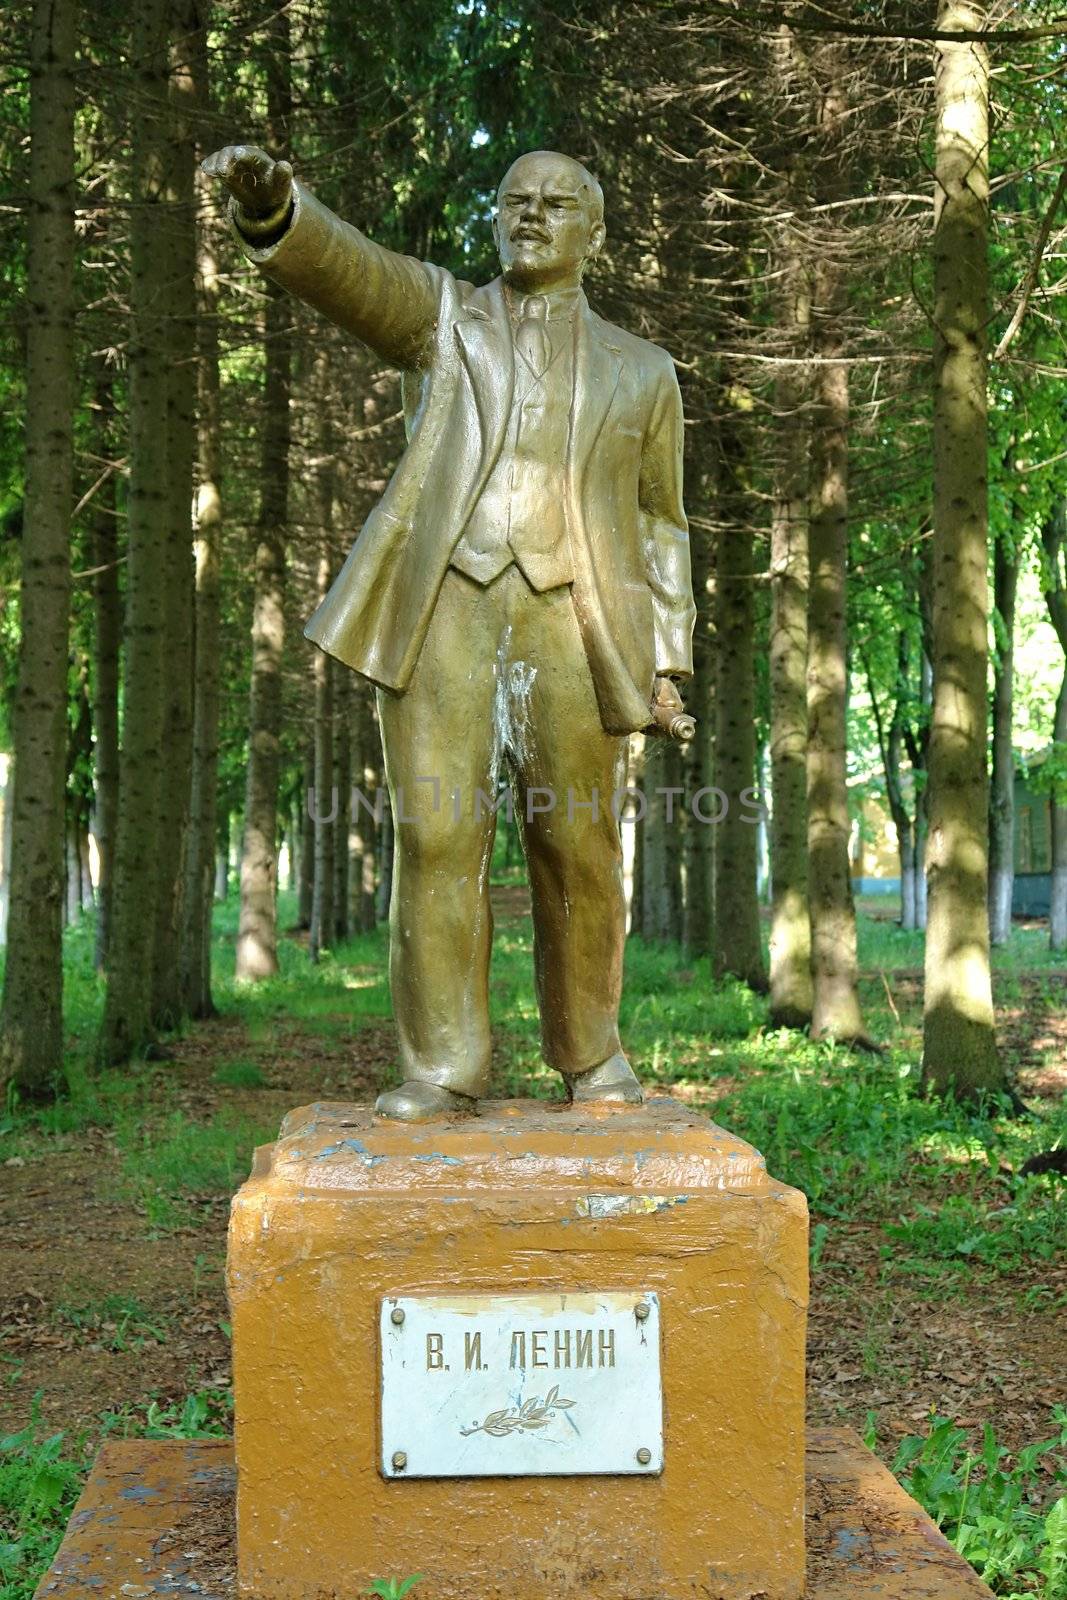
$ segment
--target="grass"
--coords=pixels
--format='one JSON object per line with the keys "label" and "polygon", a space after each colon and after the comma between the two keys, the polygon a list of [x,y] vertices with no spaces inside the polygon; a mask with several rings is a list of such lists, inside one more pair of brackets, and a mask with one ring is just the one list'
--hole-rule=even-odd
{"label": "grass", "polygon": [[105,1411],[100,1414],[101,1437],[106,1437],[190,1440],[228,1436],[232,1431],[233,1400],[229,1390],[215,1387],[191,1392],[182,1402],[165,1404],[154,1398],[139,1406],[124,1406],[121,1410]]}
{"label": "grass", "polygon": [[[938,1302],[985,1283],[992,1298],[1021,1273],[1023,1308],[1053,1325],[1067,1298],[1043,1279],[1067,1247],[1067,1190],[1061,1180],[1020,1176],[1026,1156],[1067,1140],[1067,1109],[1018,1120],[996,1101],[971,1111],[920,1094],[917,1029],[894,1015],[922,967],[922,935],[896,929],[881,902],[858,924],[869,1026],[887,1047],[881,1056],[854,1056],[769,1027],[765,1002],[737,983],[711,984],[706,968],[676,947],[629,942],[621,1023],[628,1047],[648,1083],[680,1090],[762,1151],[774,1175],[806,1192],[812,1209],[811,1268],[824,1293],[860,1294],[832,1271],[839,1232],[859,1219],[874,1226],[868,1260],[882,1289],[905,1281]],[[139,1061],[123,1072],[96,1072],[90,1062],[104,991],[93,966],[90,921],[66,932],[69,1050],[66,1094],[47,1107],[12,1107],[0,1117],[0,1160],[42,1161],[97,1129],[112,1154],[105,1183],[139,1211],[150,1236],[180,1228],[225,1200],[247,1172],[250,1149],[274,1135],[268,1094],[271,1064],[283,1049],[314,1056],[318,1039],[345,1046],[390,1017],[385,929],[352,939],[312,966],[298,941],[282,939],[279,977],[250,989],[232,978],[236,904],[232,899],[215,918],[216,1000],[228,1019],[226,1041],[209,1072],[218,1110],[201,1112],[183,1094],[182,1040],[170,1061]],[[997,1593],[1067,1600],[1067,1504],[1063,1497],[1067,1419],[1056,1413],[1057,1435],[1008,1458],[989,1430],[976,1450],[966,1429],[941,1416],[900,1446],[894,1470]],[[29,1427],[0,1441],[0,1575],[12,1600],[27,1600],[65,1525],[89,1450],[107,1435],[188,1438],[220,1435],[231,1427],[229,1391],[202,1385],[180,1400],[151,1396],[101,1415],[87,1437],[43,1436],[37,1409]],[[498,1041],[497,1086],[504,1093],[558,1096],[558,1080],[540,1062],[528,927],[504,920],[495,942],[490,992]],[[168,1339],[167,1319],[136,1298],[110,1290],[69,1298],[55,1309],[56,1323],[87,1344],[132,1351]],[[1040,930],[1020,929],[993,957],[998,1004],[1061,1003],[1063,983]],[[881,1382],[901,1356],[873,1316],[859,1351],[863,1376]],[[219,1263],[197,1256],[196,1286],[218,1280]],[[282,895],[281,926],[293,921],[293,898]],[[15,1381],[21,1366],[0,1367],[0,1384]]]}
{"label": "grass", "polygon": [[273,1124],[257,1124],[241,1114],[224,1109],[206,1123],[195,1122],[180,1110],[171,1111],[162,1121],[124,1122],[115,1129],[122,1156],[122,1189],[142,1210],[151,1229],[156,1230],[184,1226],[194,1201],[229,1195],[247,1175],[250,1149],[274,1139],[276,1128]]}
{"label": "grass", "polygon": [[29,1425],[21,1431],[0,1439],[0,1572],[5,1600],[30,1600],[40,1575],[54,1555],[82,1484],[84,1462],[64,1450],[65,1437],[62,1431],[43,1437],[37,1405]]}
{"label": "grass", "polygon": [[901,1442],[892,1468],[906,1490],[923,1505],[941,1530],[995,1592],[1010,1599],[1037,1594],[1045,1600],[1065,1600],[1067,1586],[1067,1409],[1058,1406],[1052,1413],[1056,1434],[1020,1451],[1012,1462],[987,1423],[979,1450],[970,1449],[968,1433],[949,1419],[932,1416],[926,1435],[912,1435]]}
{"label": "grass", "polygon": [[261,1069],[255,1062],[245,1059],[234,1059],[221,1062],[213,1073],[213,1081],[221,1087],[243,1089],[256,1089],[266,1086],[266,1079]]}
{"label": "grass", "polygon": [[31,1600],[41,1575],[55,1555],[96,1448],[107,1437],[189,1440],[225,1436],[232,1431],[232,1398],[227,1390],[208,1389],[189,1394],[183,1402],[166,1405],[152,1399],[146,1406],[101,1413],[97,1433],[69,1439],[62,1431],[43,1436],[37,1401],[28,1427],[0,1439],[0,1594],[7,1600]]}
{"label": "grass", "polygon": [[95,1341],[111,1351],[138,1350],[149,1340],[159,1343],[166,1343],[167,1333],[163,1319],[149,1310],[137,1297],[120,1293],[109,1293],[99,1298],[73,1303],[59,1303],[54,1314],[58,1324],[68,1326],[82,1336],[83,1341]]}

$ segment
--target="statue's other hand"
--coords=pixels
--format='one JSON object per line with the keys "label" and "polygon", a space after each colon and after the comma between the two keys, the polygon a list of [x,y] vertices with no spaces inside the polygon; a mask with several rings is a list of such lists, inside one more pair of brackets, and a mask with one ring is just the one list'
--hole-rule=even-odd
{"label": "statue's other hand", "polygon": [[683,703],[676,685],[669,677],[655,678],[649,727],[647,731],[668,736],[681,743],[687,742],[694,737],[696,724],[694,719],[685,712]]}
{"label": "statue's other hand", "polygon": [[653,707],[660,706],[665,710],[680,713],[684,711],[684,705],[677,687],[669,677],[657,677],[654,682]]}
{"label": "statue's other hand", "polygon": [[292,194],[293,170],[288,161],[275,161],[264,151],[252,145],[227,146],[211,154],[202,162],[202,170],[207,174],[221,179],[235,199],[242,213],[252,221],[274,216],[287,208]]}

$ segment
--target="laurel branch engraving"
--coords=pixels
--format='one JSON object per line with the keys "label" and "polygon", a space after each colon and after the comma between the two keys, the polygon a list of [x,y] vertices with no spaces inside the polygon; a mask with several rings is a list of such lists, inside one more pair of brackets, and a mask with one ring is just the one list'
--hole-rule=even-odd
{"label": "laurel branch engraving", "polygon": [[535,1395],[518,1408],[505,1408],[492,1412],[481,1422],[460,1430],[462,1437],[482,1432],[495,1437],[504,1437],[516,1432],[538,1430],[544,1428],[557,1412],[572,1408],[577,1402],[559,1395],[558,1386],[554,1386],[543,1399]]}

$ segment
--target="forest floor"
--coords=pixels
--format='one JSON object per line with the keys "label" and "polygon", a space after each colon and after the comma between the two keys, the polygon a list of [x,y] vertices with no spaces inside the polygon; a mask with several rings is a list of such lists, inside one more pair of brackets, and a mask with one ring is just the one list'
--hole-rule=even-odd
{"label": "forest floor", "polygon": [[[1067,1431],[1067,1183],[1019,1176],[1026,1156],[1067,1141],[1067,972],[1050,961],[1044,929],[1019,927],[996,957],[995,986],[1001,1037],[1032,1118],[968,1114],[917,1095],[921,1022],[921,937],[897,929],[891,905],[867,902],[860,915],[862,995],[871,1032],[887,1046],[883,1055],[855,1057],[764,1026],[765,1004],[737,985],[716,988],[674,948],[630,945],[622,1032],[650,1089],[683,1097],[759,1146],[774,1174],[806,1191],[812,1211],[812,1300],[809,1330],[809,1407],[812,1424],[846,1423],[862,1431],[890,1464],[904,1435],[928,1435],[933,1414],[955,1420],[973,1444],[987,1422],[1015,1462],[1021,1448]],[[12,1112],[0,1124],[0,1432],[0,1550],[13,1595],[25,1595],[55,1539],[48,1522],[20,1541],[17,1508],[4,1511],[4,1451],[15,1441],[27,1462],[47,1447],[58,1462],[56,1504],[66,1506],[78,1475],[105,1435],[213,1433],[229,1429],[230,1350],[223,1272],[228,1199],[247,1169],[251,1146],[271,1140],[285,1111],[314,1099],[367,1099],[395,1075],[383,931],[351,941],[312,968],[298,935],[284,940],[281,977],[250,992],[232,987],[233,911],[219,915],[220,1017],[171,1041],[166,1058],[125,1073],[91,1074],[84,1063],[100,998],[86,928],[70,934],[71,1096],[43,1112]],[[524,890],[499,888],[493,992],[497,1047],[494,1094],[557,1094],[556,1081],[539,1062]],[[1026,1494],[1036,1513],[1062,1493],[1063,1455],[1053,1450],[1036,1461]]]}

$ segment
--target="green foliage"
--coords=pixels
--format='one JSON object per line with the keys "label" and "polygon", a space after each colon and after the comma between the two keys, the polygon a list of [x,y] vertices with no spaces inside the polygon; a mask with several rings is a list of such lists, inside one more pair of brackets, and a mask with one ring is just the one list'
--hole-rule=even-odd
{"label": "green foliage", "polygon": [[53,1557],[79,1489],[82,1467],[63,1452],[65,1436],[61,1431],[41,1438],[40,1396],[35,1398],[28,1427],[0,1439],[0,1578],[6,1600],[30,1600],[41,1573]]}
{"label": "green foliage", "polygon": [[1031,789],[1038,794],[1049,795],[1057,806],[1067,804],[1067,743],[1058,741],[1052,743],[1045,758],[1029,770],[1028,779]]}
{"label": "green foliage", "polygon": [[1037,1591],[1047,1600],[1062,1600],[1067,1593],[1067,1492],[1049,1497],[1051,1488],[1067,1491],[1067,1408],[1057,1407],[1052,1414],[1059,1434],[1021,1450],[1013,1463],[988,1423],[984,1428],[981,1449],[973,1452],[968,1446],[968,1432],[950,1420],[933,1415],[926,1436],[912,1435],[902,1441],[892,1468],[907,1491],[925,1508],[952,1543],[996,1593],[1012,1598]]}
{"label": "green foliage", "polygon": [[255,1062],[244,1059],[222,1061],[213,1073],[213,1081],[222,1087],[244,1089],[264,1088],[266,1082],[262,1070]]}
{"label": "green foliage", "polygon": [[275,1126],[259,1126],[240,1114],[223,1109],[205,1125],[193,1121],[180,1111],[172,1111],[160,1126],[122,1121],[115,1132],[123,1157],[123,1177],[126,1190],[143,1208],[151,1228],[164,1229],[180,1226],[188,1214],[189,1197],[221,1197],[229,1195],[247,1173],[252,1148],[275,1137]]}
{"label": "green foliage", "polygon": [[69,1325],[80,1333],[100,1342],[106,1348],[114,1351],[139,1350],[148,1342],[165,1343],[167,1338],[162,1318],[153,1314],[134,1296],[118,1293],[109,1293],[100,1298],[74,1304],[62,1304],[56,1308],[56,1319]]}
{"label": "green foliage", "polygon": [[230,1390],[213,1387],[207,1387],[190,1394],[181,1402],[160,1403],[157,1399],[151,1399],[147,1405],[125,1406],[118,1410],[104,1412],[101,1416],[102,1437],[192,1440],[227,1436],[232,1430],[233,1399]]}
{"label": "green foliage", "polygon": [[911,1217],[887,1226],[885,1231],[903,1250],[894,1252],[896,1270],[915,1275],[942,1270],[945,1263],[965,1273],[977,1262],[1000,1271],[1011,1271],[1028,1261],[1057,1261],[1067,1249],[1067,1199],[1062,1182],[1056,1178],[1032,1177],[1011,1180],[1004,1191],[979,1196],[967,1194],[946,1196],[937,1206],[919,1205]]}
{"label": "green foliage", "polygon": [[363,1593],[367,1595],[379,1597],[379,1600],[403,1600],[413,1588],[417,1584],[423,1581],[422,1574],[417,1574],[404,1579],[391,1578],[387,1580],[381,1579],[376,1580]]}
{"label": "green foliage", "polygon": [[[70,1444],[62,1431],[42,1437],[39,1393],[34,1399],[30,1422],[20,1431],[0,1439],[0,1582],[5,1600],[31,1600],[41,1576],[58,1547],[79,1492],[89,1454],[82,1439]],[[232,1430],[232,1396],[229,1390],[206,1387],[177,1402],[151,1398],[147,1403],[101,1413],[98,1438],[114,1437],[189,1440],[227,1436]]]}

